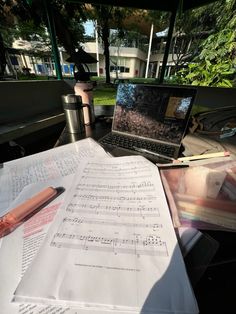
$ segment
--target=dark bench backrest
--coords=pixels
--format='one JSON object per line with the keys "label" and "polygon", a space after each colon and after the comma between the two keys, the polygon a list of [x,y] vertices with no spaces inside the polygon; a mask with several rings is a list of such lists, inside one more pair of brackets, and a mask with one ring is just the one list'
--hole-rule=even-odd
{"label": "dark bench backrest", "polygon": [[0,125],[5,124],[26,121],[31,118],[44,114],[46,115],[54,112],[58,113],[63,111],[61,100],[61,95],[71,93],[73,93],[73,89],[72,84],[69,84],[65,81],[10,81],[8,82],[0,82]]}

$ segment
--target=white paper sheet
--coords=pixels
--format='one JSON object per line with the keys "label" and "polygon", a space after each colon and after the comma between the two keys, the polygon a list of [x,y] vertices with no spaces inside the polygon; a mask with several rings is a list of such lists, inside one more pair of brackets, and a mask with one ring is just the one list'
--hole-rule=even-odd
{"label": "white paper sheet", "polygon": [[89,161],[84,167],[80,166],[81,173],[76,173],[76,180],[64,208],[58,214],[50,229],[45,242],[38,254],[23,277],[15,293],[15,301],[21,301],[40,302],[46,304],[55,304],[72,305],[79,309],[93,309],[123,311],[166,313],[198,313],[198,308],[185,269],[182,257],[173,228],[159,174],[155,166],[143,158],[135,156],[109,159]]}
{"label": "white paper sheet", "polygon": [[[1,260],[0,261],[0,313],[3,314],[104,314],[104,311],[95,310],[91,311],[86,309],[79,312],[75,309],[67,307],[49,305],[43,306],[27,303],[22,303],[20,304],[11,302],[16,287],[25,271],[32,261],[45,237],[46,233],[66,195],[73,181],[73,174],[56,180],[38,183],[29,185],[23,189],[19,196],[13,201],[12,206],[16,206],[47,186],[54,186],[58,185],[65,187],[66,191],[51,203],[37,215],[36,215],[24,225],[21,226],[9,235],[3,238],[3,245],[0,251]],[[112,312],[112,314],[117,314],[119,313]]]}
{"label": "white paper sheet", "polygon": [[[27,304],[15,304],[11,302],[15,289],[26,269],[33,259],[45,237],[47,231],[58,209],[61,205],[65,196],[68,191],[73,180],[73,174],[64,178],[59,178],[56,182],[54,181],[41,182],[36,184],[32,184],[24,188],[22,192],[15,200],[12,204],[13,207],[23,202],[30,197],[45,188],[45,186],[57,186],[57,184],[66,188],[66,191],[59,196],[47,206],[26,222],[15,230],[10,234],[2,238],[2,246],[0,250],[0,301],[0,314],[33,313],[38,313],[41,309],[43,314],[52,313],[45,309],[44,311],[42,307],[37,307]],[[57,312],[61,314],[65,312]],[[33,307],[35,310],[32,312]]]}
{"label": "white paper sheet", "polygon": [[0,216],[4,215],[8,210],[10,204],[18,195],[26,185],[42,181],[54,179],[61,176],[65,176],[74,173],[83,158],[99,156],[103,157],[107,157],[107,154],[102,147],[91,138],[88,138],[83,140],[48,150],[43,152],[19,159],[8,162],[4,164],[4,168],[0,170]]}

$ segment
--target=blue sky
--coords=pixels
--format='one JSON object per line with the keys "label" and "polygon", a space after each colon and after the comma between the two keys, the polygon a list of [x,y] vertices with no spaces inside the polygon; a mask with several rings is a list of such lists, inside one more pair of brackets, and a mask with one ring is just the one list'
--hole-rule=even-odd
{"label": "blue sky", "polygon": [[85,34],[89,36],[93,35],[94,30],[94,26],[92,21],[88,21],[84,23],[85,33]]}

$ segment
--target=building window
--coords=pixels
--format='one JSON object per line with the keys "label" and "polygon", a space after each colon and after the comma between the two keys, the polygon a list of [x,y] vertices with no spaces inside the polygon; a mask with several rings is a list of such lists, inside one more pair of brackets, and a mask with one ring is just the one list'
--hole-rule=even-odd
{"label": "building window", "polygon": [[18,66],[19,65],[18,60],[16,56],[10,56],[11,64],[14,66]]}
{"label": "building window", "polygon": [[110,72],[127,73],[131,72],[130,71],[130,58],[120,57],[116,58],[118,59],[111,60]]}
{"label": "building window", "polygon": [[123,66],[110,66],[110,72],[115,72],[117,71],[119,73],[128,73],[130,72],[130,68]]}

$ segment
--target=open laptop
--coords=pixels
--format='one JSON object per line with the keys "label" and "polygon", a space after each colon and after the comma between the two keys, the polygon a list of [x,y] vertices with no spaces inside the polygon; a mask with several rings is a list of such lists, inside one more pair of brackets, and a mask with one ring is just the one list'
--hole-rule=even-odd
{"label": "open laptop", "polygon": [[[115,156],[118,155],[141,154],[154,160],[160,162],[167,163],[178,157],[182,139],[185,134],[188,123],[191,110],[196,93],[196,88],[180,87],[137,84],[128,84],[119,84],[118,88],[111,132],[99,140],[101,145]],[[118,151],[118,154],[114,153]]]}

